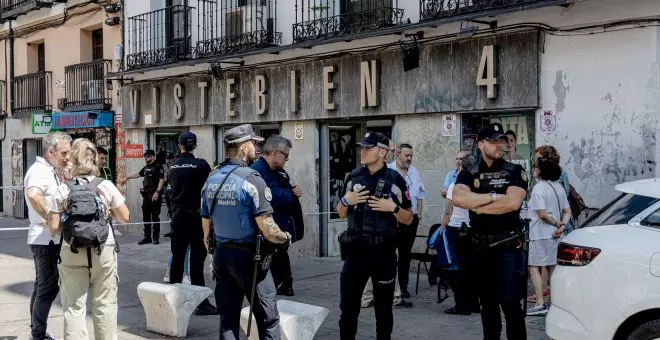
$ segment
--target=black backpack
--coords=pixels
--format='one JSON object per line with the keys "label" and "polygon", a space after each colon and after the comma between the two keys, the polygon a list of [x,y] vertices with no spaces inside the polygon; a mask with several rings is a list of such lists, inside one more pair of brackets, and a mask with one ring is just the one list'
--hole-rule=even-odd
{"label": "black backpack", "polygon": [[[66,211],[62,216],[62,237],[71,247],[72,253],[78,253],[78,249],[84,248],[88,248],[88,261],[91,268],[91,259],[89,254],[90,248],[95,248],[98,255],[100,255],[103,246],[107,240],[109,231],[115,233],[111,225],[110,218],[106,212],[103,202],[97,192],[97,187],[104,179],[96,177],[90,183],[83,179],[76,179],[66,182],[70,189]],[[117,242],[115,239],[115,251],[118,251]]]}

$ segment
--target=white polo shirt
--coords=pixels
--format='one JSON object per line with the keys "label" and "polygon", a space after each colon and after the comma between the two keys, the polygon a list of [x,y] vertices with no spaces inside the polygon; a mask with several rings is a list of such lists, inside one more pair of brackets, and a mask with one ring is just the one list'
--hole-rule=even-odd
{"label": "white polo shirt", "polygon": [[27,189],[34,187],[38,188],[43,191],[46,202],[46,208],[50,207],[52,198],[60,182],[56,174],[55,170],[44,158],[37,156],[35,162],[28,170],[24,178],[24,196],[27,204],[29,221],[30,223],[27,243],[31,245],[47,245],[52,241],[57,245],[60,241],[59,236],[51,237],[49,229],[44,220],[31,205],[27,197]]}
{"label": "white polo shirt", "polygon": [[418,200],[423,200],[426,198],[426,194],[422,180],[420,175],[418,171],[415,167],[411,165],[408,169],[407,174],[404,175],[397,165],[396,161],[387,164],[388,167],[397,171],[405,180],[409,190],[410,198],[412,205],[412,210],[414,214],[418,214],[418,208],[417,204]]}

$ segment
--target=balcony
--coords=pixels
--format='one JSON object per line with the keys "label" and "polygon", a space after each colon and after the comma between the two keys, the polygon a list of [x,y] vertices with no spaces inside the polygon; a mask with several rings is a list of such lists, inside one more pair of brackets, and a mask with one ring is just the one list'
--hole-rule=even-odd
{"label": "balcony", "polygon": [[52,110],[51,100],[52,94],[52,72],[48,71],[40,71],[40,72],[14,77],[13,89],[12,93],[14,104],[13,115],[18,115],[35,111],[48,111]]}
{"label": "balcony", "polygon": [[32,11],[50,7],[55,3],[66,3],[68,0],[0,0],[0,16],[2,20],[15,20],[18,16],[26,14]]}
{"label": "balcony", "polygon": [[398,0],[295,0],[295,22],[293,26],[293,37],[294,43],[329,39],[335,37],[349,36],[355,34],[402,24],[404,10],[398,7]]}
{"label": "balcony", "polygon": [[127,43],[126,68],[131,69],[163,65],[191,58],[192,53],[191,36],[191,19],[195,8],[179,5],[175,5],[158,10],[130,17],[125,28]]}
{"label": "balcony", "polygon": [[111,60],[97,60],[95,61],[72,65],[65,67],[65,98],[58,99],[58,108],[63,111],[103,110],[109,110],[111,107],[111,96],[110,91],[106,89],[105,77],[111,66]]}
{"label": "balcony", "polygon": [[504,10],[516,8],[523,8],[527,6],[538,6],[547,3],[552,6],[552,0],[419,0],[420,5],[421,21],[460,16],[462,15],[471,16],[477,14],[482,14],[487,15],[496,10]]}
{"label": "balcony", "polygon": [[197,15],[198,32],[195,50],[195,57],[201,57],[229,55],[267,47],[271,47],[281,44],[282,32],[276,32],[277,28],[277,10],[272,0],[258,0],[216,1],[200,0]]}

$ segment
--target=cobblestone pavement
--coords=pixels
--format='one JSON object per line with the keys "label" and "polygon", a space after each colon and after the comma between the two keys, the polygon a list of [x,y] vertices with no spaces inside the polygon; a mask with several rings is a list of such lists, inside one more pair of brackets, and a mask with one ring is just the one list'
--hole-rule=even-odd
{"label": "cobblestone pavement", "polygon": [[[26,231],[1,231],[5,228],[27,226],[27,221],[0,217],[0,340],[29,339],[29,315],[28,306],[34,278],[34,268],[30,251],[26,243]],[[137,286],[140,282],[149,281],[160,282],[163,278],[169,253],[169,242],[165,241],[159,245],[136,246],[137,237],[124,235],[119,237],[121,248],[119,259],[120,284],[119,291],[119,339],[160,339],[166,337],[146,331],[144,314],[137,295]],[[393,339],[459,339],[464,340],[481,339],[481,326],[479,316],[448,316],[441,311],[453,304],[452,298],[441,304],[436,304],[436,289],[429,287],[424,274],[420,278],[420,291],[410,299],[414,304],[414,308],[395,310]],[[291,258],[295,278],[294,287],[296,295],[290,300],[326,307],[331,311],[314,339],[321,340],[339,340],[339,276],[341,261],[337,258],[325,258],[296,256]],[[188,339],[218,339],[218,316],[199,317],[193,315],[189,324]],[[373,309],[363,309],[360,318],[358,339],[375,339],[375,320]],[[59,337],[63,335],[63,315],[60,302],[58,297],[51,311],[49,321],[49,331]],[[544,318],[527,317],[528,339],[548,339],[544,332]],[[207,269],[207,286],[215,287]],[[411,291],[414,295],[415,275],[411,275]],[[92,331],[91,320],[88,310],[88,329]]]}

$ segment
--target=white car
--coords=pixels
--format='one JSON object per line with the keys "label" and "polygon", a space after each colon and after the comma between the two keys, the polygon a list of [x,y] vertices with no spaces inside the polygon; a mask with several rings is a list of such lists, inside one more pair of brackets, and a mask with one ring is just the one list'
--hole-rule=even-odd
{"label": "white car", "polygon": [[558,263],[551,280],[552,291],[551,296],[552,304],[546,319],[546,333],[550,338],[560,340],[604,340],[608,339],[637,340],[660,339],[660,178],[623,183],[614,188],[622,194],[588,219],[582,226],[562,239],[558,252]]}

